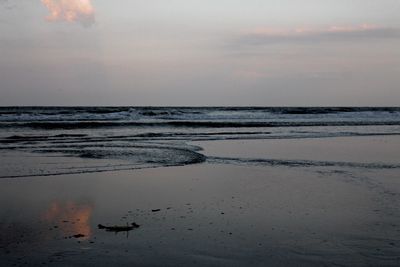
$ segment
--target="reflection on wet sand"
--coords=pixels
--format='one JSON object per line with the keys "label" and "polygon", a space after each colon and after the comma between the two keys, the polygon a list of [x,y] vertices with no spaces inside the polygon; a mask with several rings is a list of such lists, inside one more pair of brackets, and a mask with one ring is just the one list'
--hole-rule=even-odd
{"label": "reflection on wet sand", "polygon": [[67,237],[70,236],[79,235],[83,239],[89,239],[92,233],[92,230],[90,225],[90,221],[93,211],[93,205],[89,203],[76,203],[71,201],[64,203],[58,201],[54,201],[42,216],[42,219],[47,223],[53,225],[54,228],[58,228],[61,232],[61,233]]}

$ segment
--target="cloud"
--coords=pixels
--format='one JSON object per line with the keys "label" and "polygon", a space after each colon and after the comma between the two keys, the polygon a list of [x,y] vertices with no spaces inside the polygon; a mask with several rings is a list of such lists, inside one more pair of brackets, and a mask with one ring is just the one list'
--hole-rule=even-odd
{"label": "cloud", "polygon": [[330,42],[335,41],[361,40],[366,39],[377,39],[400,38],[400,30],[395,28],[382,27],[366,24],[355,26],[333,26],[325,28],[300,28],[290,29],[268,28],[258,28],[242,35],[235,41],[239,44],[244,45],[265,45],[277,43],[292,42],[298,42],[302,43],[307,42],[317,42],[326,41]]}
{"label": "cloud", "polygon": [[0,6],[4,7],[6,9],[11,10],[15,8],[16,7],[16,3],[14,2],[12,2],[8,0],[0,0]]}
{"label": "cloud", "polygon": [[44,5],[46,6],[50,14],[45,18],[49,21],[58,21],[77,22],[86,27],[91,26],[95,21],[95,12],[90,0],[41,0]]}

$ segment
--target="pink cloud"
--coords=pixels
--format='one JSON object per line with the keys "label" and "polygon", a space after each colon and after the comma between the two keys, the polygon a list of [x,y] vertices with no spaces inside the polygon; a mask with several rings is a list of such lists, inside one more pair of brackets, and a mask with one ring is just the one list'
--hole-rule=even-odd
{"label": "pink cloud", "polygon": [[273,43],[290,42],[298,42],[337,41],[375,39],[400,38],[400,29],[396,28],[385,27],[369,24],[360,24],[362,25],[348,26],[337,26],[337,25],[326,27],[301,27],[289,29],[290,28],[277,28],[265,27],[253,29],[242,34],[236,41],[237,44],[242,45],[264,45]]}
{"label": "pink cloud", "polygon": [[360,24],[362,25],[350,26],[331,26],[323,28],[300,27],[291,29],[285,28],[275,28],[263,27],[252,30],[248,33],[251,35],[274,36],[295,36],[310,35],[336,33],[364,32],[369,31],[383,29],[375,25],[369,24]]}
{"label": "pink cloud", "polygon": [[58,21],[77,22],[81,24],[86,27],[92,25],[95,21],[95,13],[94,8],[90,0],[41,0],[44,6],[46,6],[49,11],[49,14],[46,19],[49,21]]}

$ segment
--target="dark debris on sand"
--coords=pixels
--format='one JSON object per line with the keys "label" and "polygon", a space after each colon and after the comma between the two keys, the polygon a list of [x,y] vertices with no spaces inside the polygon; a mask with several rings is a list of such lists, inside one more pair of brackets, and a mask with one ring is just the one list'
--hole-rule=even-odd
{"label": "dark debris on sand", "polygon": [[120,226],[105,226],[101,224],[98,224],[98,229],[103,229],[109,232],[123,232],[130,231],[132,230],[140,227],[140,225],[139,225],[134,222],[130,224],[132,225]]}

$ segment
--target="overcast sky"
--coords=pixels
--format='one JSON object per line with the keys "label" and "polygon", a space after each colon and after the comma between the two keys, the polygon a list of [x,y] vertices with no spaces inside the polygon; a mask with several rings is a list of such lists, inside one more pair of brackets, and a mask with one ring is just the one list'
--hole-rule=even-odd
{"label": "overcast sky", "polygon": [[304,106],[400,106],[400,0],[134,0],[0,0],[0,105],[225,105]]}

